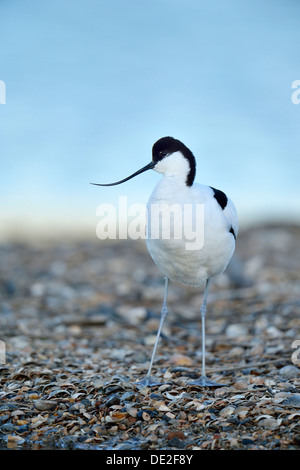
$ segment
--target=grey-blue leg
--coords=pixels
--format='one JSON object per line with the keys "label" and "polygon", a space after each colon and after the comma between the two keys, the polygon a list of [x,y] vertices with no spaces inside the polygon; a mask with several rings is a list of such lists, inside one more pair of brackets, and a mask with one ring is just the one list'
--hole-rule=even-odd
{"label": "grey-blue leg", "polygon": [[164,321],[168,313],[167,305],[168,287],[168,279],[166,276],[165,279],[164,298],[163,302],[159,327],[158,329],[156,338],[152,354],[150,364],[148,371],[146,375],[141,381],[137,382],[137,385],[146,386],[152,386],[161,385],[162,383],[157,380],[153,379],[151,375],[152,369],[157,347],[161,332]]}
{"label": "grey-blue leg", "polygon": [[215,382],[208,379],[206,375],[205,364],[205,319],[207,308],[207,300],[209,284],[210,279],[207,279],[203,300],[200,310],[201,315],[202,333],[202,371],[201,376],[197,379],[193,381],[188,383],[190,385],[196,385],[206,387],[222,386],[224,384],[220,384]]}

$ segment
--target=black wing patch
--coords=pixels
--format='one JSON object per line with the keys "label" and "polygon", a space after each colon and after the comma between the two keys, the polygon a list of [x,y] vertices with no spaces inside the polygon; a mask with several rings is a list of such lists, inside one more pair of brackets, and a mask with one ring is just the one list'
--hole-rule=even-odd
{"label": "black wing patch", "polygon": [[233,234],[235,241],[236,239],[236,235],[232,226],[231,227],[229,231],[231,234],[232,232],[232,236]]}
{"label": "black wing patch", "polygon": [[214,192],[214,196],[217,201],[222,209],[224,210],[227,204],[228,199],[227,198],[226,194],[220,190],[216,189],[212,187],[211,188]]}

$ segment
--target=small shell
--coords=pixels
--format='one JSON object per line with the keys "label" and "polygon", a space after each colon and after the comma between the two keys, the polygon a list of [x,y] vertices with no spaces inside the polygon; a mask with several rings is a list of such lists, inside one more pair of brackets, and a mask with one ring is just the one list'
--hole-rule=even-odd
{"label": "small shell", "polygon": [[56,401],[44,400],[36,400],[34,404],[35,408],[40,411],[44,411],[51,410],[55,409],[57,407],[57,403]]}
{"label": "small shell", "polygon": [[221,409],[219,413],[219,417],[220,416],[222,417],[225,418],[233,414],[235,410],[235,407],[229,405],[229,406],[226,407]]}

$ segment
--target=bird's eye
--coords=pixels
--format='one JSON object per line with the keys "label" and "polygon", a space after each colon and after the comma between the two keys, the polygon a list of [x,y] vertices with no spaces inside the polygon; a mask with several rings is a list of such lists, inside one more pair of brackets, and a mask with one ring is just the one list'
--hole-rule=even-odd
{"label": "bird's eye", "polygon": [[165,157],[168,153],[166,150],[162,150],[159,152],[159,156],[161,157]]}

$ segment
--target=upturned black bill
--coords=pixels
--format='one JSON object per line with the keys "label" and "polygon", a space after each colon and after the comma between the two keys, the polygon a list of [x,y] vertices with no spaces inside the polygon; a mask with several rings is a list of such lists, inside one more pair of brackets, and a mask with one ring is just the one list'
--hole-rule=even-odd
{"label": "upturned black bill", "polygon": [[103,184],[92,183],[90,184],[101,186],[111,186],[118,185],[125,182],[142,173],[146,171],[154,168],[155,164],[154,162],[151,162],[145,166],[131,175],[122,180],[118,181],[118,182]]}

